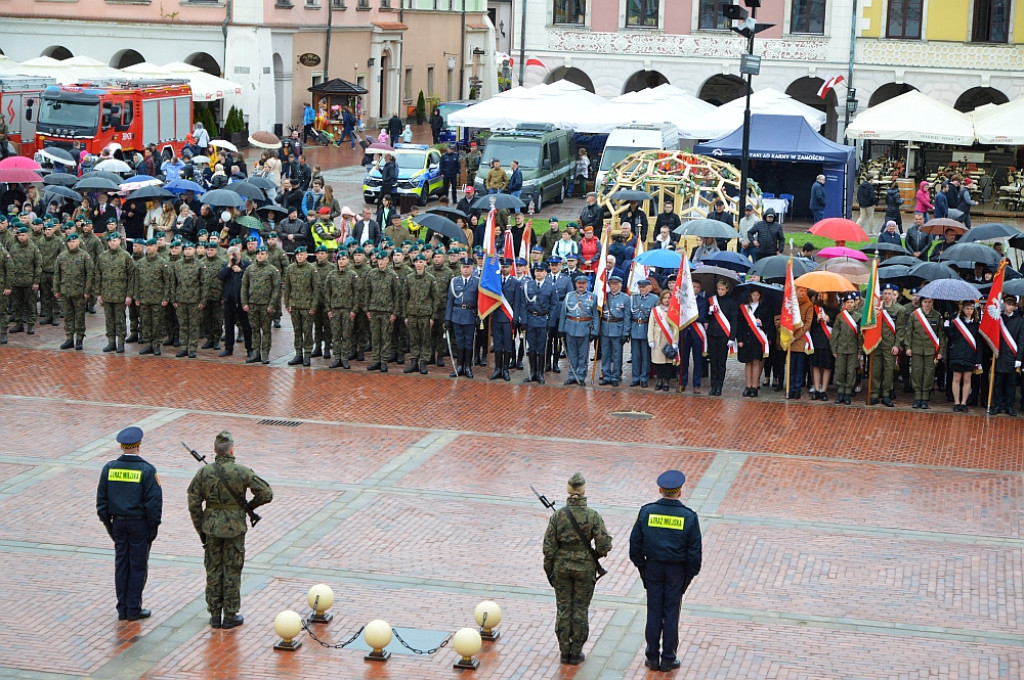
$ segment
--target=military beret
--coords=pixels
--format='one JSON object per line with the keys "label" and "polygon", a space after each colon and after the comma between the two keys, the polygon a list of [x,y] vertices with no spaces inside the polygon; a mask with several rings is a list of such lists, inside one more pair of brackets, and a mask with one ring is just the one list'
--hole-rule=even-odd
{"label": "military beret", "polygon": [[322,245],[318,245],[315,249],[315,252],[327,252],[327,249],[325,245],[321,244]]}
{"label": "military beret", "polygon": [[561,264],[562,260],[560,257],[555,256],[548,259],[548,264]]}
{"label": "military beret", "polygon": [[157,240],[154,238],[150,238],[145,240],[144,244],[147,246],[153,245],[157,245]]}
{"label": "military beret", "polygon": [[154,235],[157,238],[165,238],[166,236],[165,232],[163,231],[156,231]]}
{"label": "military beret", "polygon": [[338,252],[338,257],[339,259],[343,257],[345,258],[349,258],[350,254],[346,251],[343,250]]}
{"label": "military beret", "polygon": [[882,291],[889,290],[893,290],[891,291],[899,292],[899,288],[896,284],[890,283],[886,283],[881,286]]}
{"label": "military beret", "polygon": [[278,236],[278,234],[274,231],[272,231],[267,234],[267,238],[277,238]]}
{"label": "military beret", "polygon": [[[344,247],[349,247],[354,245],[358,245],[358,242],[353,237],[347,237],[343,243]],[[275,234],[273,232],[268,236],[274,236]]]}
{"label": "military beret", "polygon": [[258,246],[256,252],[267,252],[267,247],[262,245],[260,246]]}
{"label": "military beret", "polygon": [[657,484],[661,489],[670,490],[679,489],[685,482],[685,475],[681,471],[675,470],[668,470],[659,475],[657,479]]}
{"label": "military beret", "polygon": [[460,265],[463,266],[474,266],[474,263],[472,259],[465,257],[460,260]]}
{"label": "military beret", "polygon": [[169,245],[170,248],[181,247],[182,247],[183,243],[182,242],[179,238],[174,238]]}
{"label": "military beret", "polygon": [[142,246],[143,244],[142,239],[136,239],[126,238],[126,245],[130,248],[134,249],[134,246],[137,245]]}
{"label": "military beret", "polygon": [[34,225],[39,225],[44,224],[44,220],[42,218],[36,217],[31,220],[31,224]]}
{"label": "military beret", "polygon": [[307,248],[304,246],[298,246],[294,249],[293,253],[307,253]]}
{"label": "military beret", "polygon": [[205,245],[209,249],[217,249],[219,246],[219,242],[215,239],[210,241]]}
{"label": "military beret", "polygon": [[115,223],[114,224],[118,223],[117,222],[117,218],[115,217],[110,217],[109,219],[108,217],[107,224]]}
{"label": "military beret", "polygon": [[570,221],[569,223],[568,221],[567,227],[577,228],[578,230],[579,226],[578,222],[574,221]]}
{"label": "military beret", "polygon": [[116,440],[120,445],[122,449],[126,449],[137,448],[141,443],[143,436],[143,432],[140,428],[132,426],[122,430],[116,435]]}
{"label": "military beret", "polygon": [[425,239],[419,238],[417,240],[416,238],[416,243],[421,245],[425,245],[426,243]]}
{"label": "military beret", "polygon": [[589,281],[588,275],[583,273],[577,273],[573,278],[573,282],[576,283],[580,281]]}
{"label": "military beret", "polygon": [[424,261],[424,263],[427,259],[424,255],[420,254],[419,254],[413,257],[414,262],[415,261]]}
{"label": "military beret", "polygon": [[8,220],[8,218],[6,214],[2,213],[0,213],[0,222],[7,222]]}
{"label": "military beret", "polygon": [[241,239],[236,237],[236,238],[231,239],[229,242],[229,246],[239,245],[242,243]]}
{"label": "military beret", "polygon": [[412,241],[408,239],[404,239],[401,244],[402,246],[413,245]]}
{"label": "military beret", "polygon": [[559,223],[559,219],[556,217],[551,217],[549,220],[549,224],[552,223]]}
{"label": "military beret", "polygon": [[52,229],[57,227],[57,223],[51,220],[47,220],[45,221],[44,222],[44,229]]}
{"label": "military beret", "polygon": [[111,232],[107,235],[106,240],[109,241],[111,240],[120,239],[121,237],[119,233],[115,231],[116,232]]}
{"label": "military beret", "polygon": [[390,237],[386,236],[382,238],[381,242],[382,244],[393,245],[393,241]]}
{"label": "military beret", "polygon": [[75,225],[73,221],[68,221],[64,223],[64,228],[67,229],[71,228],[75,228]]}
{"label": "military beret", "polygon": [[181,244],[183,248],[194,248],[196,247],[194,243],[189,240],[185,240]]}
{"label": "military beret", "polygon": [[259,238],[258,237],[254,235],[250,235],[245,239],[246,243],[251,242],[259,242]]}
{"label": "military beret", "polygon": [[198,236],[208,235],[209,234],[208,230],[204,229],[200,229],[197,233]]}
{"label": "military beret", "polygon": [[615,282],[620,283],[622,283],[622,279],[620,276],[614,275],[610,277],[608,277],[608,282],[611,283]]}
{"label": "military beret", "polygon": [[68,242],[75,241],[79,240],[79,235],[76,233],[71,233],[66,237],[66,241]]}
{"label": "military beret", "polygon": [[21,234],[26,234],[30,231],[29,230],[26,226],[21,226],[17,228],[16,233]]}
{"label": "military beret", "polygon": [[585,486],[586,482],[584,477],[581,472],[576,472],[569,478],[568,482],[568,486],[573,488],[577,488]]}

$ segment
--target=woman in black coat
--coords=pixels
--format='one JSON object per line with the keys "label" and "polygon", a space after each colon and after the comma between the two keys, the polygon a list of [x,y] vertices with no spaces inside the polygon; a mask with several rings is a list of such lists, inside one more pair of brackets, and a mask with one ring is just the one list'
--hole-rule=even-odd
{"label": "woman in black coat", "polygon": [[886,193],[886,206],[885,221],[892,220],[896,222],[898,231],[903,234],[902,224],[901,207],[904,202],[900,192],[898,183],[894,180],[890,185]]}
{"label": "woman in black coat", "polygon": [[729,282],[722,279],[716,282],[716,295],[709,298],[708,326],[707,330],[709,367],[711,387],[709,394],[713,396],[721,396],[724,382],[729,341],[735,341],[739,314],[738,306],[731,294]]}
{"label": "woman in black coat", "polygon": [[432,136],[433,144],[439,144],[439,137],[444,125],[444,120],[440,113],[439,109],[435,108],[429,120]]}
{"label": "woman in black coat", "polygon": [[960,307],[960,313],[944,327],[947,340],[947,357],[949,369],[951,373],[951,387],[954,400],[953,412],[968,412],[966,401],[970,394],[972,372],[981,370],[982,360],[982,343],[979,331],[979,321],[974,301],[962,301]]}
{"label": "woman in black coat", "polygon": [[820,293],[815,297],[811,328],[809,332],[814,351],[809,358],[812,381],[810,399],[828,401],[827,390],[834,365],[834,358],[830,344],[830,338],[831,328],[840,310],[838,302],[834,294]]}
{"label": "woman in black coat", "polygon": [[753,287],[749,292],[745,303],[739,308],[735,333],[738,347],[738,360],[745,365],[746,388],[743,393],[744,397],[758,397],[759,382],[764,360],[768,354],[775,334],[774,315],[769,306],[761,301],[761,292]]}

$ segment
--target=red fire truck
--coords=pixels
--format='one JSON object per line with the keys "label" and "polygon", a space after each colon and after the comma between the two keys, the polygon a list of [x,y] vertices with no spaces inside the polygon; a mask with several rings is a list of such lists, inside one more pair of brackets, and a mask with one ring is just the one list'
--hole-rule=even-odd
{"label": "red fire truck", "polygon": [[34,137],[42,92],[48,87],[57,84],[55,79],[32,76],[4,75],[0,77],[0,110],[4,115],[9,128],[8,140],[15,154],[30,156],[35,149]]}
{"label": "red fire truck", "polygon": [[192,129],[192,93],[188,82],[183,80],[120,80],[50,86],[43,91],[36,129],[36,149],[54,145],[69,150],[76,141],[90,154],[97,154],[114,141],[125,151],[139,150],[153,143],[162,151],[169,148],[179,155]]}

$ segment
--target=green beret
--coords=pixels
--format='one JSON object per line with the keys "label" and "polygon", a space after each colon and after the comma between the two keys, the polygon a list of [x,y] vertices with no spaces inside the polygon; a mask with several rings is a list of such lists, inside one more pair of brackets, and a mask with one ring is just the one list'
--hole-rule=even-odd
{"label": "green beret", "polygon": [[160,238],[165,238],[166,236],[165,232],[163,231],[158,231],[156,232],[155,233],[155,237],[159,239]]}
{"label": "green beret", "polygon": [[194,248],[196,247],[194,243],[189,240],[185,240],[181,244],[183,248]]}
{"label": "green beret", "polygon": [[318,245],[315,249],[315,252],[327,252],[327,249],[325,245],[321,244],[322,245]]}
{"label": "green beret", "polygon": [[219,242],[216,240],[210,240],[206,245],[207,249],[217,249],[219,246]]}
{"label": "green beret", "polygon": [[578,228],[576,229],[580,228],[578,223],[574,221],[570,221],[569,223],[568,221],[567,227]]}
{"label": "green beret", "polygon": [[200,229],[197,233],[198,236],[208,235],[208,230],[204,229]]}
{"label": "green beret", "polygon": [[304,246],[297,246],[294,250],[293,252],[297,254],[298,253],[306,253],[308,249]]}
{"label": "green beret", "polygon": [[115,217],[111,217],[107,219],[107,224],[116,224],[117,222],[117,218]]}
{"label": "green beret", "polygon": [[277,238],[278,236],[278,234],[274,231],[272,231],[267,234],[267,238]]}
{"label": "green beret", "polygon": [[229,246],[232,246],[239,245],[242,243],[241,239],[236,237],[236,238],[231,239],[229,242]]}
{"label": "green beret", "polygon": [[44,220],[38,217],[32,219],[31,224],[34,225],[39,225],[44,224]]}
{"label": "green beret", "polygon": [[64,223],[64,229],[75,228],[75,226],[74,222],[69,221]]}
{"label": "green beret", "polygon": [[258,237],[254,235],[250,235],[245,239],[246,243],[253,242],[259,242],[259,238]]}
{"label": "green beret", "polygon": [[569,478],[568,482],[568,486],[573,488],[577,488],[585,486],[586,482],[584,477],[581,472],[576,472]]}
{"label": "green beret", "polygon": [[68,242],[75,241],[79,240],[79,235],[76,233],[72,233],[68,235],[67,234],[66,241]]}
{"label": "green beret", "polygon": [[172,248],[177,247],[182,247],[182,241],[178,238],[174,238],[168,246]]}
{"label": "green beret", "polygon": [[267,247],[262,245],[257,248],[256,252],[267,252]]}
{"label": "green beret", "polygon": [[355,238],[349,237],[347,238],[346,238],[343,244],[346,248],[353,245],[358,245],[358,243]]}
{"label": "green beret", "polygon": [[19,234],[27,234],[29,231],[29,229],[23,225],[18,227],[17,226],[16,233]]}
{"label": "green beret", "polygon": [[414,262],[415,261],[424,261],[424,263],[427,259],[424,255],[420,254],[419,254],[413,257]]}
{"label": "green beret", "polygon": [[119,233],[115,231],[116,232],[111,232],[106,236],[106,240],[109,241],[116,239],[120,239],[122,237]]}
{"label": "green beret", "polygon": [[144,243],[146,246],[157,245],[157,240],[154,238],[148,238],[150,239],[146,239]]}

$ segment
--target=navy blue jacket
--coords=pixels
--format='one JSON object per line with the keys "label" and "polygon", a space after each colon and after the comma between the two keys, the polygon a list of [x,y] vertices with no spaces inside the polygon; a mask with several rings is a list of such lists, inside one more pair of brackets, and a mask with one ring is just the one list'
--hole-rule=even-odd
{"label": "navy blue jacket", "polygon": [[461,167],[458,154],[454,152],[446,152],[441,156],[440,167],[440,171],[444,177],[457,177],[461,171]]}
{"label": "navy blue jacket", "polygon": [[687,583],[700,572],[702,561],[702,541],[698,518],[695,512],[676,499],[663,498],[641,507],[630,537],[630,559],[643,575],[648,560],[685,565]]}
{"label": "navy blue jacket", "polygon": [[820,183],[816,181],[811,185],[809,209],[813,211],[820,210],[825,210],[826,206],[826,194],[825,187]]}
{"label": "navy blue jacket", "polygon": [[511,193],[522,190],[523,186],[523,179],[521,170],[517,168],[511,173],[507,189],[508,193]]}
{"label": "navy blue jacket", "polygon": [[106,464],[102,469],[97,490],[96,503],[97,513],[101,521],[106,525],[114,516],[144,519],[151,530],[159,527],[162,517],[162,491],[157,475],[156,468],[136,454],[122,454],[119,458]]}
{"label": "navy blue jacket", "polygon": [[529,328],[546,328],[550,324],[552,317],[557,314],[555,288],[550,278],[545,278],[543,284],[534,279],[528,279],[523,285],[524,311],[524,323]]}
{"label": "navy blue jacket", "polygon": [[455,324],[471,325],[477,323],[479,277],[475,274],[470,276],[467,283],[460,274],[451,279],[448,290],[445,320]]}

